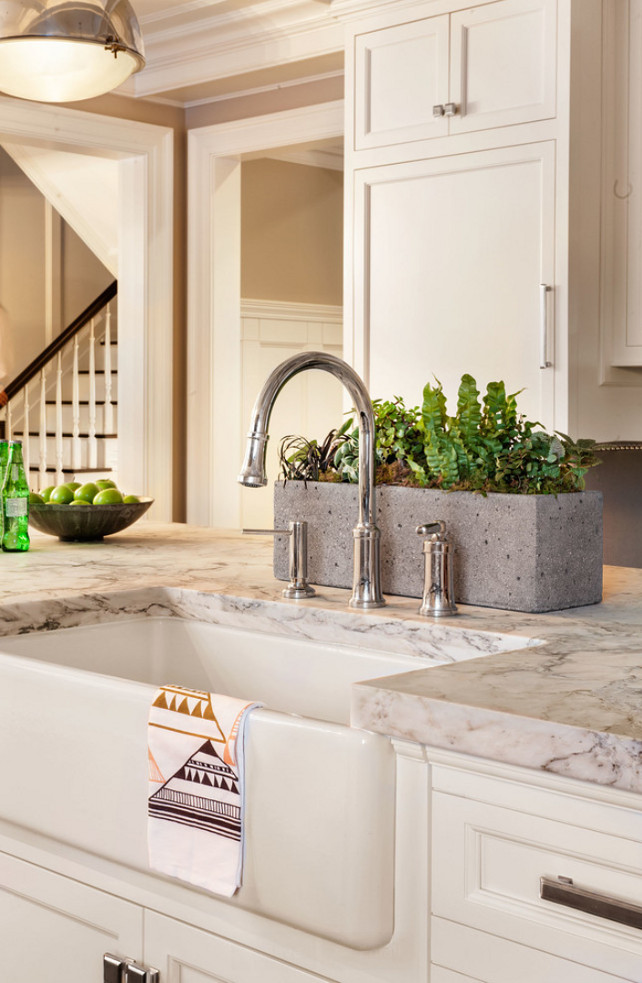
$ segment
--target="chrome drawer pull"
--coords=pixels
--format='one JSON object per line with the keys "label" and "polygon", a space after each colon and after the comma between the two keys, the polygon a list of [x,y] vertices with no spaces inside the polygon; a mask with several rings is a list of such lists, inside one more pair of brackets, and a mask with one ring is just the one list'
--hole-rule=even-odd
{"label": "chrome drawer pull", "polygon": [[540,877],[540,897],[544,900],[553,902],[637,929],[642,929],[642,907],[619,899],[580,888],[575,886],[571,878],[560,877],[556,879]]}

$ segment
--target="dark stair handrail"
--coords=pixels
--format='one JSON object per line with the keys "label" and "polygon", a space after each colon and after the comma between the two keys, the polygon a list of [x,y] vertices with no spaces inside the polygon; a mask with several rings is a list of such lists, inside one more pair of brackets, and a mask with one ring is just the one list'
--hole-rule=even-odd
{"label": "dark stair handrail", "polygon": [[5,391],[9,401],[36,376],[41,370],[66,344],[72,338],[117,295],[117,281],[113,281],[100,295],[45,348],[36,357],[17,377],[6,385]]}

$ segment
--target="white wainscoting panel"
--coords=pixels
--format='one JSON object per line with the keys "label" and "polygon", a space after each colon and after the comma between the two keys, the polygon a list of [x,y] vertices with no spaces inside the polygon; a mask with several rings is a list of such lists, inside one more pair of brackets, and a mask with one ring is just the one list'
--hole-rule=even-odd
{"label": "white wainscoting panel", "polygon": [[[256,300],[243,300],[241,310],[242,382],[242,432],[239,449],[239,463],[242,459],[245,437],[255,399],[270,372],[285,359],[304,351],[320,351],[342,356],[342,308],[333,306],[309,304],[295,304]],[[279,473],[278,450],[282,437],[289,434],[322,440],[329,430],[343,423],[343,388],[328,372],[302,372],[288,382],[278,397],[271,417],[267,461],[268,486],[263,489],[242,489],[242,526],[256,528],[273,528],[273,483]]]}

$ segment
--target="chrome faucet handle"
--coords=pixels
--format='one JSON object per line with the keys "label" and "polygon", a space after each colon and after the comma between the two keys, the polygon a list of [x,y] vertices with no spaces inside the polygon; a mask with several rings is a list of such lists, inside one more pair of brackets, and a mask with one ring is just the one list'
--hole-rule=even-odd
{"label": "chrome faucet handle", "polygon": [[315,596],[316,592],[309,584],[307,572],[307,539],[308,525],[307,521],[290,521],[288,529],[243,529],[242,534],[265,535],[289,535],[289,583],[281,592],[285,598],[298,600]]}
{"label": "chrome faucet handle", "polygon": [[422,603],[419,609],[420,616],[437,617],[456,614],[457,610],[454,600],[454,580],[452,546],[447,537],[446,523],[442,520],[421,525],[416,528],[416,533],[424,537],[423,547],[424,561],[424,587]]}

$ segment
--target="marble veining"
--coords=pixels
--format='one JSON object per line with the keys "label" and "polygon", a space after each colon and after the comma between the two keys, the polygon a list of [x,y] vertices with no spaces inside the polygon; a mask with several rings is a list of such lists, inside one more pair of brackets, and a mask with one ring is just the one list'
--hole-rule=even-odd
{"label": "marble veining", "polygon": [[536,615],[461,606],[459,616],[434,623],[417,618],[417,600],[390,597],[388,607],[363,615],[348,610],[348,590],[321,587],[317,597],[307,602],[284,602],[271,570],[271,541],[183,526],[143,522],[101,544],[63,544],[41,534],[34,534],[29,554],[0,554],[0,636],[57,629],[121,618],[160,616],[188,618],[282,634],[420,656],[435,661],[435,666],[354,685],[352,723],[388,735],[642,793],[642,570],[605,569],[605,603],[565,612]]}

